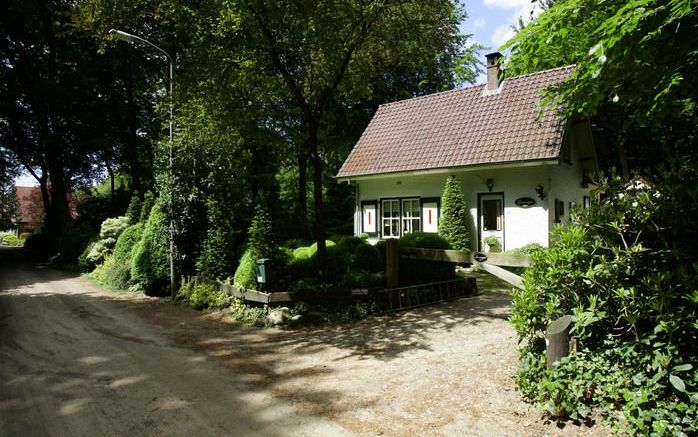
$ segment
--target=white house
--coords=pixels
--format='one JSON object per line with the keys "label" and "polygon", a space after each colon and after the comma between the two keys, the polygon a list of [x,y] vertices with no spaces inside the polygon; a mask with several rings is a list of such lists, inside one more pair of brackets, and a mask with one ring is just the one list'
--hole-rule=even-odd
{"label": "white house", "polygon": [[588,177],[597,167],[592,130],[587,120],[565,120],[561,109],[541,104],[543,90],[564,81],[573,71],[572,65],[499,81],[498,61],[501,55],[494,53],[487,56],[488,80],[486,85],[453,90],[381,105],[336,176],[338,181],[352,184],[356,189],[355,234],[367,233],[372,240],[398,237],[414,231],[437,232],[441,198],[447,175],[458,176],[469,205],[479,250],[485,250],[484,238],[493,235],[499,239],[503,250],[510,250],[533,242],[548,246],[551,227],[568,220],[570,206],[589,203]]}

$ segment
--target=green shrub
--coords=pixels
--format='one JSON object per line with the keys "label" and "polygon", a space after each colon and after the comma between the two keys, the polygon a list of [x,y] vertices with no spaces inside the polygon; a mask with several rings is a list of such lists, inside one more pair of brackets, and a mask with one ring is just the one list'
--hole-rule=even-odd
{"label": "green shrub", "polygon": [[383,271],[385,267],[380,254],[377,248],[362,241],[363,244],[356,247],[353,253],[353,258],[352,269],[374,273]]}
{"label": "green shrub", "polygon": [[[399,270],[400,284],[404,286],[421,283],[436,282],[454,279],[456,263],[422,260],[416,260],[400,258]],[[447,250],[452,248],[450,244],[446,239],[439,235],[431,233],[415,232],[402,237],[399,241],[399,247],[443,249]]]}
{"label": "green shrub", "polygon": [[91,229],[87,226],[70,223],[63,229],[50,245],[52,249],[49,255],[53,257],[53,263],[60,265],[76,265],[80,256],[90,242],[94,239],[94,235]]}
{"label": "green shrub", "polygon": [[268,316],[269,312],[269,308],[266,306],[253,306],[240,299],[232,298],[230,304],[230,315],[232,319],[246,324],[263,327],[265,326],[269,326]]}
{"label": "green shrub", "polygon": [[536,243],[530,243],[518,248],[507,251],[507,253],[525,255],[529,256],[536,253],[540,250],[545,249],[540,244]]}
{"label": "green shrub", "polygon": [[101,283],[110,287],[118,289],[125,289],[130,285],[131,281],[132,260],[134,252],[140,241],[142,233],[143,225],[138,223],[128,227],[122,232],[117,241],[113,251],[113,255],[105,259],[104,263],[95,269],[96,275],[93,276]]}
{"label": "green shrub", "polygon": [[470,228],[470,224],[471,218],[464,195],[461,190],[461,184],[458,178],[454,176],[449,176],[446,181],[442,197],[441,214],[439,221],[438,233],[448,241],[454,250],[470,250],[472,242]]}
{"label": "green shrub", "polygon": [[24,240],[18,237],[13,234],[4,234],[0,240],[0,244],[2,244],[8,246],[23,246],[24,244]]}
{"label": "green shrub", "polygon": [[134,250],[131,276],[135,282],[139,283],[147,294],[154,295],[163,295],[167,293],[169,278],[169,246],[167,218],[162,208],[162,202],[158,200],[153,206],[143,229],[142,237]]}
{"label": "green shrub", "polygon": [[131,197],[127,210],[125,214],[131,224],[135,224],[139,222],[141,214],[141,211],[143,207],[143,203],[138,192],[134,192]]}
{"label": "green shrub", "polygon": [[152,192],[148,191],[144,195],[140,212],[140,215],[137,222],[144,223],[147,221],[153,207],[156,201],[156,199]]}
{"label": "green shrub", "polygon": [[[368,244],[364,239],[354,236],[343,236],[336,239],[336,244],[340,250],[350,253],[354,253],[358,247],[363,246]],[[329,245],[330,241],[329,240],[325,243]]]}
{"label": "green shrub", "polygon": [[230,305],[231,297],[210,285],[204,284],[196,284],[189,282],[190,283],[183,284],[178,293],[177,298],[186,299],[191,306],[196,309],[216,309],[226,307]]}
{"label": "green shrub", "polygon": [[224,223],[219,225],[212,224],[208,231],[198,258],[196,264],[197,272],[202,275],[214,279],[223,279],[232,276],[236,269],[236,257],[238,249],[236,242],[236,232]]}
{"label": "green shrub", "polygon": [[252,250],[248,248],[244,253],[235,272],[233,281],[235,286],[250,289],[257,289],[258,285],[256,279],[256,262],[258,258]]}
{"label": "green shrub", "polygon": [[[640,179],[628,181],[613,177],[601,181],[593,194],[597,200],[590,208],[576,211],[569,226],[554,228],[550,249],[534,250],[531,254],[535,264],[524,273],[525,290],[513,291],[513,311],[511,320],[521,340],[521,362],[516,381],[525,397],[543,403],[550,416],[585,420],[596,407],[624,433],[647,435],[670,435],[695,434],[698,430],[697,366],[698,362],[698,293],[698,273],[694,258],[675,256],[671,239],[671,227],[664,213],[672,199]],[[572,314],[574,322],[572,334],[578,338],[580,352],[570,355],[550,370],[545,368],[545,331],[550,322],[564,314]]]}
{"label": "green shrub", "polygon": [[438,234],[419,232],[415,232],[403,236],[399,241],[399,247],[422,248],[443,249],[448,250],[453,248],[446,238]]}
{"label": "green shrub", "polygon": [[101,225],[100,232],[100,239],[105,240],[114,241],[111,245],[112,248],[120,234],[131,224],[127,216],[119,216],[112,218],[108,218],[103,221]]}
{"label": "green shrub", "polygon": [[502,251],[501,242],[499,238],[493,235],[490,235],[484,239],[484,243],[488,246],[489,252],[492,252],[497,253]]}

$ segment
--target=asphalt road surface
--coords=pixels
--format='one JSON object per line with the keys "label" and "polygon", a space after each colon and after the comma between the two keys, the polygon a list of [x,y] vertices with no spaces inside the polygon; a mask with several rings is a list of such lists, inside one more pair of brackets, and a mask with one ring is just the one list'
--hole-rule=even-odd
{"label": "asphalt road surface", "polygon": [[236,371],[202,354],[174,343],[163,327],[151,324],[135,314],[113,293],[105,293],[82,278],[52,269],[34,266],[23,259],[21,249],[0,247],[0,436],[21,436],[188,435],[274,436],[287,435],[344,435],[347,431],[332,422],[299,412],[289,403],[244,382]]}

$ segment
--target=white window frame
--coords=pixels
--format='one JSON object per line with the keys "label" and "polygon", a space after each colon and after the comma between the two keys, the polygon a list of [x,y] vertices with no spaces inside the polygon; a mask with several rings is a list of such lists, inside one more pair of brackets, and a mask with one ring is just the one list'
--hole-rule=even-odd
{"label": "white window frame", "polygon": [[[401,221],[401,203],[400,199],[381,199],[381,232],[382,238],[399,238],[401,235],[401,227],[400,229]],[[388,235],[385,231],[387,221],[389,224],[388,229],[390,229],[390,233]],[[386,217],[386,212],[390,215]],[[393,234],[393,229],[397,231]],[[389,204],[389,208],[385,206]]]}
{"label": "white window frame", "polygon": [[[421,203],[420,198],[416,197],[417,198],[401,198],[401,207],[402,211],[401,216],[401,235],[403,236],[413,232],[419,232],[421,229]],[[414,229],[414,222],[417,221],[417,229]]]}

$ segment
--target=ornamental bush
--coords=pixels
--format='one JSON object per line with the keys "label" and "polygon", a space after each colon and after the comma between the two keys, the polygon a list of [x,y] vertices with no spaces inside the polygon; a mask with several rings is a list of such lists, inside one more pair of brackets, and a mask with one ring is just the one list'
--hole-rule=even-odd
{"label": "ornamental bush", "polygon": [[470,215],[465,198],[461,190],[461,185],[459,179],[454,176],[449,176],[446,181],[442,197],[441,214],[439,222],[438,232],[443,238],[449,242],[453,249],[458,250],[470,250],[472,242],[470,228]]}
{"label": "ornamental bush", "polygon": [[[552,247],[530,252],[535,264],[524,273],[525,290],[513,291],[513,311],[511,320],[521,340],[521,361],[516,381],[523,394],[530,399],[542,403],[552,417],[585,420],[596,407],[613,422],[619,431],[631,434],[695,434],[698,430],[698,377],[695,369],[698,364],[698,264],[688,256],[679,256],[671,237],[672,229],[665,213],[675,200],[639,178],[628,181],[615,176],[600,182],[593,195],[597,200],[590,208],[576,211],[569,226],[556,228],[551,237]],[[550,322],[565,314],[573,315],[572,335],[578,337],[579,351],[565,358],[550,370],[545,367],[545,331]]]}
{"label": "ornamental bush", "polygon": [[239,256],[238,237],[239,233],[233,228],[231,218],[225,216],[218,203],[214,201],[209,201],[207,206],[209,221],[208,229],[199,255],[196,262],[196,269],[199,274],[214,279],[224,279],[233,276],[237,266],[237,260]]}
{"label": "ornamental bush", "polygon": [[95,270],[95,275],[101,283],[113,288],[124,289],[130,285],[131,280],[132,260],[134,252],[140,241],[142,233],[143,225],[139,223],[130,226],[123,231],[119,237],[114,248],[112,256],[105,259],[105,262]]}
{"label": "ornamental bush", "polygon": [[248,247],[241,259],[234,276],[234,284],[237,286],[252,289],[258,289],[258,285],[256,281],[256,260],[263,258],[268,258],[272,259],[273,267],[277,274],[284,268],[286,260],[282,251],[278,248],[277,243],[272,225],[271,217],[267,210],[259,204],[255,209],[255,215],[253,219],[248,232],[249,238]]}
{"label": "ornamental bush", "polygon": [[167,294],[169,279],[169,249],[167,216],[163,210],[162,201],[158,199],[153,206],[143,229],[142,238],[134,249],[131,276],[134,281],[141,285],[146,294],[153,295],[163,295]]}

